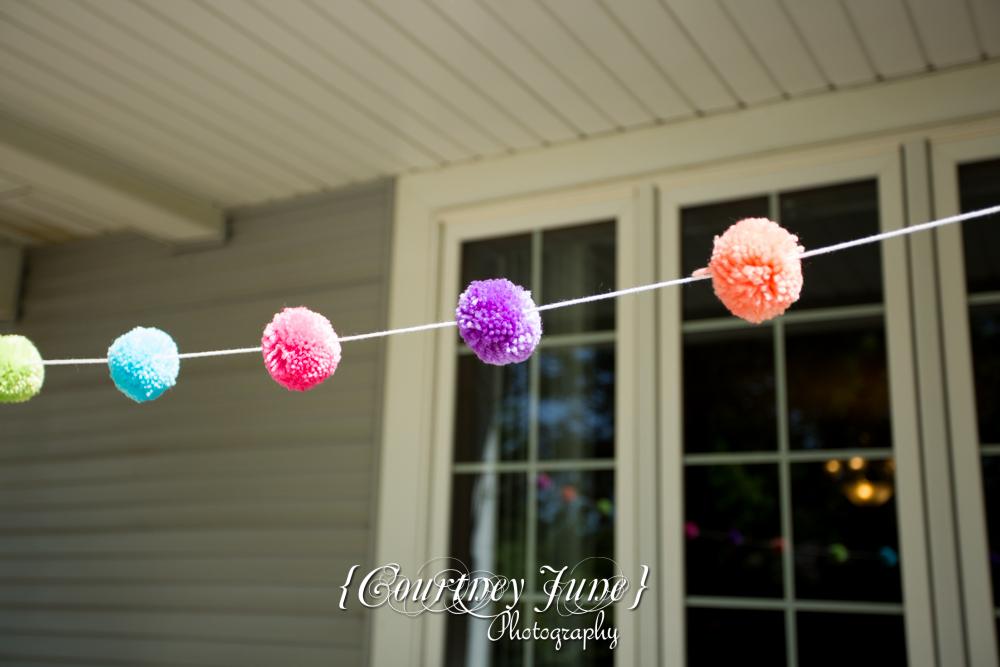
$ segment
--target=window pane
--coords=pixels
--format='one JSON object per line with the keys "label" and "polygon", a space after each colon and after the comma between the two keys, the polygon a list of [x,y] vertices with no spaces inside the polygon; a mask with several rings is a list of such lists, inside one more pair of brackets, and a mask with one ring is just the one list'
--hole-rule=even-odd
{"label": "window pane", "polygon": [[785,326],[790,441],[792,448],[803,449],[875,447],[892,447],[891,437],[885,336],[881,317]]}
{"label": "window pane", "polygon": [[904,623],[901,615],[881,615],[799,612],[797,618],[799,667],[842,667],[847,664],[853,667],[885,667],[889,665],[900,666],[907,664]]}
{"label": "window pane", "polygon": [[[715,236],[724,233],[733,223],[746,218],[769,218],[768,196],[685,208],[681,213],[682,241],[682,270],[686,277],[696,270],[707,266],[712,254]],[[730,316],[729,312],[716,297],[710,281],[702,281],[682,287],[683,315],[685,320]]]}
{"label": "window pane", "polygon": [[771,611],[689,608],[687,614],[687,650],[689,667],[715,667],[721,665],[758,665],[781,666],[786,664],[786,651],[784,614],[780,611]]}
{"label": "window pane", "polygon": [[[962,222],[967,285],[969,293],[1000,290],[1000,223],[1000,216],[995,215]],[[961,206],[963,213],[1000,204],[1000,159],[960,166],[959,171]]]}
{"label": "window pane", "polygon": [[[543,254],[542,267],[542,299],[547,304],[615,290],[616,261],[615,252],[615,222],[609,222],[544,232],[542,243]],[[610,330],[615,329],[615,300],[608,299],[595,302],[542,312],[544,334],[548,335],[589,331]]]}
{"label": "window pane", "polygon": [[614,343],[605,345],[550,348],[536,353],[540,367],[539,433],[539,455],[541,459],[608,457],[614,457],[614,398],[615,360]]}
{"label": "window pane", "polygon": [[[879,213],[877,183],[872,180],[781,194],[780,200],[781,225],[798,236],[800,244],[809,250],[879,233]],[[882,302],[881,261],[880,248],[877,243],[803,260],[803,287],[800,300],[793,305],[794,309],[838,306]]]}
{"label": "window pane", "polygon": [[982,456],[982,460],[984,495],[988,529],[988,540],[990,552],[990,561],[992,573],[993,597],[995,601],[1000,599],[1000,457],[994,456]]}
{"label": "window pane", "polygon": [[531,288],[531,234],[523,234],[508,237],[463,243],[462,254],[462,291],[471,281],[499,278],[505,278],[527,289]]}
{"label": "window pane", "polygon": [[526,475],[522,473],[485,473],[481,474],[458,474],[454,476],[451,524],[451,555],[462,564],[454,563],[452,567],[465,568],[470,572],[484,570],[518,580],[525,576],[526,496]]}
{"label": "window pane", "polygon": [[[564,579],[583,577],[589,579],[609,577],[616,573],[611,562],[614,557],[614,520],[615,504],[613,471],[568,471],[560,472],[538,473],[538,490],[537,568],[547,565],[557,569],[567,566],[575,571],[564,575]],[[540,574],[538,578],[538,591],[545,580],[552,578],[552,574]]]}
{"label": "window pane", "polygon": [[458,357],[458,375],[455,420],[455,462],[511,460],[524,460],[527,455],[529,391],[528,386],[528,362],[499,367],[483,363],[472,354]]}
{"label": "window pane", "polygon": [[854,460],[791,464],[796,596],[811,599],[880,601],[901,602],[901,585],[898,563],[897,523],[894,496],[893,461]]}
{"label": "window pane", "polygon": [[980,443],[1000,444],[1000,304],[970,308],[970,329],[972,350],[974,362],[973,366],[980,438]]}
{"label": "window pane", "polygon": [[777,429],[775,408],[774,361],[773,331],[769,326],[714,333],[684,335],[684,414],[685,452],[707,452],[775,450],[777,443]]}
{"label": "window pane", "polygon": [[713,595],[767,597],[780,597],[782,592],[780,524],[777,465],[712,465],[708,466],[687,466],[685,473],[685,507],[687,526],[686,575],[687,595]]}

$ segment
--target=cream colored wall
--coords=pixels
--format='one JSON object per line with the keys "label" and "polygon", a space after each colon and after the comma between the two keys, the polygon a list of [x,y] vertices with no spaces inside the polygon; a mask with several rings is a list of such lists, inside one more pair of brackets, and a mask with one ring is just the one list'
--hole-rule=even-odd
{"label": "cream colored wall", "polygon": [[[343,360],[333,378],[306,394],[291,393],[270,380],[258,354],[183,361],[177,385],[153,403],[135,404],[114,388],[105,366],[49,367],[43,393],[23,405],[0,405],[0,664],[304,666],[365,664],[367,620],[357,608],[340,612],[338,587],[351,565],[371,562],[374,474],[377,458],[383,354],[381,340],[344,344]],[[184,352],[258,345],[264,324],[282,307],[305,305],[328,316],[338,332],[364,333],[384,327],[393,182],[386,181],[276,206],[237,212],[225,246],[183,253],[132,235],[31,250],[28,254],[22,319],[15,325],[0,325],[0,332],[28,335],[47,358],[102,356],[113,339],[136,326],[156,326],[170,333]]]}
{"label": "cream colored wall", "polygon": [[[542,221],[602,200],[608,190],[630,190],[639,202],[642,192],[652,192],[652,202],[637,224],[651,224],[656,200],[665,201],[678,189],[704,185],[705,196],[711,197],[712,184],[798,170],[883,156],[888,160],[905,159],[904,145],[1000,135],[1000,63],[989,64],[676,123],[569,145],[400,177],[397,188],[389,313],[390,327],[410,326],[443,319],[455,306],[440,299],[451,287],[440,284],[449,273],[445,254],[449,228],[473,221],[521,223],[533,216]],[[396,562],[411,571],[439,553],[447,523],[448,478],[440,475],[440,454],[435,448],[447,426],[433,416],[442,410],[433,397],[449,394],[439,370],[444,332],[433,335],[397,336],[388,341],[376,563]],[[443,624],[432,618],[408,619],[383,608],[374,614],[373,665],[438,665]],[[681,620],[674,609],[654,610],[645,613],[662,614],[655,624],[663,629],[659,650],[618,653],[618,664],[678,664],[683,656]],[[927,633],[931,618],[927,600],[930,573],[924,559],[912,584],[924,597],[910,613],[910,649],[926,648],[919,664],[942,664]],[[640,504],[659,506],[660,520],[675,515],[681,501],[679,493],[649,479]],[[681,564],[673,540],[660,525],[661,551],[675,554],[663,561],[664,579],[678,587]],[[893,205],[902,211],[907,184],[895,178]],[[661,578],[659,598],[666,601],[679,592],[664,590]],[[920,466],[920,448],[911,442],[915,465]],[[995,664],[994,650],[977,664]],[[660,263],[658,280],[670,278]],[[916,530],[917,540],[932,540]],[[911,410],[908,423],[918,418]]]}

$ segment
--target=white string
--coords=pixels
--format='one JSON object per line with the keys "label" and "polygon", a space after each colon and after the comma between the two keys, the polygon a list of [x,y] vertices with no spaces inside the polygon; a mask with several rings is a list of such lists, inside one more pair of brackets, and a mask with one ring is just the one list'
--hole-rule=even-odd
{"label": "white string", "polygon": [[[966,220],[1000,213],[1000,205],[899,229],[804,252],[795,256],[800,259],[821,255],[934,228]],[[708,279],[712,275],[707,274],[682,278],[574,299],[567,300],[536,307],[534,311],[544,311],[586,303]],[[340,343],[448,327],[457,325],[456,320],[431,324],[342,337],[338,339]],[[262,351],[261,347],[242,348],[196,353],[185,353],[176,356],[182,359],[219,356],[258,352]],[[107,358],[100,359],[70,359],[41,361],[42,365],[63,365],[107,363]]]}
{"label": "white string", "polygon": [[710,278],[710,274],[693,276],[620,290],[601,294],[553,303],[537,307],[533,310],[542,311],[560,308],[585,303],[631,294],[647,291],[704,280]]}
{"label": "white string", "polygon": [[1000,212],[1000,205],[992,207],[911,226],[851,241],[841,243],[805,252],[796,256],[800,259],[824,254],[900,236],[930,229],[969,219],[985,216]]}

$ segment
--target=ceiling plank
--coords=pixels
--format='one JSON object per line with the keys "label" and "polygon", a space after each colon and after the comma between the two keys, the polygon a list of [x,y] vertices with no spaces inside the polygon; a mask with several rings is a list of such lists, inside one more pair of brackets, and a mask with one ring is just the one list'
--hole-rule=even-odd
{"label": "ceiling plank", "polygon": [[777,0],[721,0],[740,29],[785,92],[796,94],[820,90],[828,87],[831,83],[820,69],[814,56],[806,46]]}
{"label": "ceiling plank", "polygon": [[773,75],[766,70],[717,0],[663,0],[666,5],[698,43],[700,48],[743,103],[751,103],[780,98],[784,92],[776,85]]}
{"label": "ceiling plank", "polygon": [[876,3],[869,0],[842,0],[862,39],[867,52],[871,55],[876,72],[883,77],[896,76],[926,70],[930,64],[921,52],[921,48],[902,0],[880,0]]}
{"label": "ceiling plank", "polygon": [[973,16],[974,27],[986,56],[991,57],[1000,56],[1000,0],[968,0]]}
{"label": "ceiling plank", "polygon": [[964,2],[945,3],[938,0],[906,0],[911,11],[918,32],[927,52],[931,65],[937,68],[977,60],[982,54],[969,12],[969,6]]}
{"label": "ceiling plank", "polygon": [[78,90],[96,93],[147,124],[158,127],[175,141],[181,141],[192,150],[208,158],[240,164],[244,172],[253,172],[262,188],[303,189],[316,187],[318,182],[306,172],[298,171],[290,165],[278,164],[273,156],[254,149],[247,141],[224,126],[206,121],[169,96],[156,94],[140,81],[117,75],[83,53],[73,50],[55,36],[50,36],[0,10],[0,27],[3,48],[21,60],[53,71]]}
{"label": "ceiling plank", "polygon": [[278,81],[325,108],[328,112],[358,128],[361,132],[411,166],[430,166],[454,158],[457,148],[450,140],[417,121],[410,110],[396,106],[391,98],[379,94],[364,79],[323,54],[281,19],[280,14],[261,13],[255,5],[240,3],[211,5],[200,3],[204,8],[247,41],[234,37],[226,40],[232,50],[234,44],[241,44],[240,52],[258,64],[261,74]]}
{"label": "ceiling plank", "polygon": [[451,104],[418,85],[393,63],[387,61],[363,42],[311,5],[297,0],[288,0],[277,7],[264,3],[254,3],[254,7],[306,43],[321,57],[330,61],[343,70],[345,77],[352,77],[369,87],[372,100],[383,100],[383,112],[390,121],[408,122],[421,129],[414,130],[415,137],[424,132],[429,133],[428,143],[446,160],[462,160],[474,155],[497,152],[501,149],[471,123]]}
{"label": "ceiling plank", "polygon": [[455,3],[448,0],[432,0],[435,6],[452,21],[496,61],[501,61],[531,92],[554,111],[575,133],[585,136],[604,132],[614,129],[614,124],[587,98],[545,60],[519,35],[510,29],[485,6],[472,2]]}
{"label": "ceiling plank", "polygon": [[867,59],[866,54],[841,4],[827,0],[779,0],[785,7],[795,25],[801,32],[827,78],[836,86],[853,85],[876,81],[876,72]]}
{"label": "ceiling plank", "polygon": [[141,170],[152,178],[201,200],[220,206],[256,197],[256,191],[252,186],[206,168],[173,142],[160,141],[158,137],[151,138],[131,126],[135,121],[114,108],[91,108],[70,92],[58,90],[59,81],[53,82],[45,72],[35,72],[36,76],[29,78],[4,69],[10,61],[0,60],[0,95],[11,109],[16,107],[22,116],[34,119],[37,124],[58,127],[61,134],[74,137],[86,137],[90,145],[102,147],[100,152],[117,157],[122,164],[143,165]]}
{"label": "ceiling plank", "polygon": [[457,24],[433,6],[423,2],[410,2],[400,3],[393,0],[367,0],[369,4],[392,16],[407,33],[424,44],[427,50],[434,53],[440,62],[445,63],[470,87],[474,87],[497,107],[506,110],[507,114],[540,142],[557,142],[577,137],[580,132],[540,96],[515,75],[503,61],[496,58],[456,27]]}
{"label": "ceiling plank", "polygon": [[[339,168],[330,160],[330,152],[322,153],[314,140],[297,132],[296,125],[286,118],[270,116],[262,111],[256,100],[224,80],[205,78],[203,69],[184,66],[183,62],[167,54],[153,42],[141,39],[121,21],[110,22],[102,15],[92,11],[87,6],[71,0],[50,0],[44,3],[30,3],[31,11],[45,18],[59,33],[52,33],[69,46],[84,53],[118,75],[142,82],[159,95],[171,98],[218,125],[222,125],[289,163],[296,165],[325,184],[332,182],[346,182],[357,177],[352,171]],[[15,15],[28,22],[31,14],[25,9]],[[9,14],[21,5],[7,5]],[[39,29],[47,29],[46,23],[38,23]]]}
{"label": "ceiling plank", "polygon": [[661,4],[654,2],[618,2],[602,0],[604,7],[617,18],[629,33],[656,64],[678,87],[687,98],[691,100],[697,111],[711,111],[735,107],[738,101],[736,96],[706,58],[694,41],[671,16]]}
{"label": "ceiling plank", "polygon": [[655,118],[632,98],[622,86],[602,68],[592,55],[580,47],[571,35],[554,20],[553,16],[534,0],[482,0],[484,4],[514,32],[518,34],[537,53],[607,116],[617,129],[653,122]]}
{"label": "ceiling plank", "polygon": [[17,173],[17,178],[39,186],[40,191],[51,189],[80,202],[89,209],[103,212],[126,223],[132,229],[164,241],[179,244],[224,238],[224,218],[221,210],[162,187],[108,160],[9,116],[0,114],[0,163],[5,171]]}
{"label": "ceiling plank", "polygon": [[362,36],[370,49],[378,51],[382,56],[398,64],[408,75],[422,86],[436,91],[478,122],[481,129],[497,140],[504,150],[537,147],[537,139],[506,109],[497,105],[457,74],[453,68],[412,35],[391,15],[371,4],[354,0],[312,0],[312,4],[320,8],[356,35]]}
{"label": "ceiling plank", "polygon": [[674,83],[655,66],[627,32],[623,31],[603,7],[590,0],[579,0],[571,4],[560,1],[542,0],[551,12],[558,16],[563,25],[575,35],[579,41],[595,58],[645,110],[659,120],[672,119],[692,115],[696,110],[695,105],[681,93]]}

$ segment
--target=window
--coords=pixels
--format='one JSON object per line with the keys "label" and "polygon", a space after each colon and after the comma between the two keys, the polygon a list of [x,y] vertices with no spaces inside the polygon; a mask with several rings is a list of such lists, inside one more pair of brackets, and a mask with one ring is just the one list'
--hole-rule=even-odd
{"label": "window", "polygon": [[[976,407],[986,512],[994,605],[1000,598],[1000,232],[997,215],[962,222],[966,282],[968,295],[969,329],[973,364],[972,371],[975,387]],[[965,212],[997,205],[1000,201],[1000,159],[961,165],[958,170],[961,210]],[[1000,607],[995,613],[1000,618]]]}
{"label": "window", "polygon": [[[904,664],[906,656],[894,475],[894,464],[880,250],[875,245],[804,261],[804,296],[786,315],[756,327],[728,315],[705,282],[688,286],[682,294],[685,569],[688,665],[713,665],[729,660],[774,664],[818,664],[834,650],[866,664]],[[685,275],[707,263],[714,236],[742,217],[768,217],[781,223],[811,249],[879,232],[878,182],[867,180],[683,208],[681,213],[682,265]],[[851,637],[849,648],[831,637]]]}
{"label": "window", "polygon": [[[536,353],[523,363],[500,367],[484,364],[463,344],[457,346],[450,553],[470,571],[487,571],[525,580],[527,593],[522,597],[520,627],[572,621],[554,614],[534,615],[533,606],[542,599],[538,572],[541,565],[578,567],[574,574],[588,579],[611,576],[615,547],[615,466],[616,307],[613,299],[543,312],[543,338]],[[476,280],[504,277],[531,290],[538,305],[614,290],[616,279],[616,222],[611,221],[462,243],[461,288]],[[448,616],[446,665],[490,665],[611,664],[611,652],[592,645],[584,653],[578,643],[566,643],[557,655],[550,642],[487,641],[487,622],[460,615]]]}

